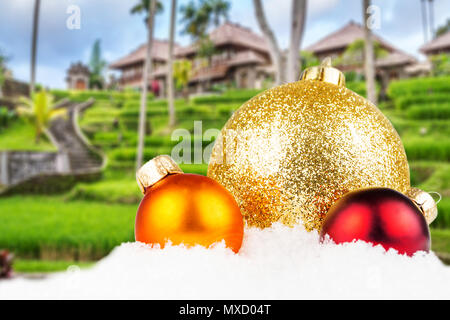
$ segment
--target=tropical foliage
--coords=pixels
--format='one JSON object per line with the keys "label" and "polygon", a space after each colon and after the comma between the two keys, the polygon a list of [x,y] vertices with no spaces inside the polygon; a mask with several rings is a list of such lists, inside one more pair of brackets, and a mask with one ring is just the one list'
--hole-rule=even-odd
{"label": "tropical foliage", "polygon": [[[146,17],[144,21],[147,25],[148,14],[150,3],[151,0],[139,0],[137,4],[132,7],[130,11],[131,14],[137,14],[146,13]],[[156,8],[156,14],[161,13],[164,9],[163,5],[161,1],[157,1]]]}
{"label": "tropical foliage", "polygon": [[3,85],[7,75],[6,63],[8,59],[5,55],[2,54],[1,49],[0,51],[0,96],[2,95],[2,91],[1,89]]}
{"label": "tropical foliage", "polygon": [[104,85],[104,80],[103,73],[106,66],[106,61],[102,59],[101,54],[101,50],[100,39],[97,39],[94,44],[92,50],[89,66],[90,68],[90,73],[89,84],[90,88],[95,88],[102,89]]}
{"label": "tropical foliage", "polygon": [[[335,65],[364,65],[364,53],[365,43],[364,39],[358,39],[348,46],[341,56],[338,57],[335,61]],[[383,48],[382,48],[379,42],[375,41],[373,45],[374,45],[374,53],[375,59],[379,59],[384,57],[389,53]]]}
{"label": "tropical foliage", "polygon": [[34,93],[32,99],[27,98],[23,97],[20,98],[20,105],[17,109],[18,114],[29,120],[31,124],[35,127],[35,139],[36,143],[39,143],[42,135],[45,133],[49,125],[50,121],[59,116],[62,116],[66,114],[66,109],[58,108],[58,106],[53,104],[53,96],[44,91],[39,91],[41,92]]}
{"label": "tropical foliage", "polygon": [[223,20],[228,21],[228,13],[230,9],[230,2],[225,0],[201,0],[196,2],[192,0],[187,5],[181,6],[180,10],[182,15],[182,22],[184,25],[184,33],[189,35],[194,39],[199,39],[205,36],[209,27],[212,25],[217,26],[221,24]]}
{"label": "tropical foliage", "polygon": [[441,76],[450,75],[450,56],[449,54],[441,53],[443,54],[436,55],[431,57],[432,68],[432,72],[434,76]]}

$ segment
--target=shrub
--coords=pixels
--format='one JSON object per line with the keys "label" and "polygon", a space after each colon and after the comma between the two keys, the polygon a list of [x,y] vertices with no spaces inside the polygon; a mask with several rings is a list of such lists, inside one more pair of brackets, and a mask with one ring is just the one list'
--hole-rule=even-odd
{"label": "shrub", "polygon": [[422,94],[420,95],[414,94],[402,96],[398,98],[394,101],[396,108],[400,110],[406,109],[413,105],[421,104],[421,105],[441,103],[447,103],[450,96],[446,93],[435,93],[433,94]]}
{"label": "shrub", "polygon": [[[130,109],[139,109],[140,107],[140,99],[127,99],[129,100],[125,100],[123,104],[123,108]],[[167,109],[167,102],[164,98],[160,100],[148,100],[147,103],[147,108],[159,107]]]}
{"label": "shrub", "polygon": [[424,139],[422,140],[414,140],[405,142],[405,148],[407,156],[409,160],[425,160],[446,161],[450,161],[450,140],[444,140],[440,141]]}
{"label": "shrub", "polygon": [[190,100],[195,104],[207,104],[228,103],[233,103],[242,104],[263,91],[259,89],[252,89],[242,90],[236,89],[234,90],[230,90],[221,95],[208,95],[195,97]]}
{"label": "shrub", "polygon": [[68,90],[52,89],[51,91],[50,89],[50,94],[53,96],[55,101],[57,101],[61,100],[65,98],[69,98],[70,97],[70,93]]}
{"label": "shrub", "polygon": [[413,163],[411,164],[410,165],[410,178],[411,184],[412,186],[416,186],[422,183],[428,179],[435,171],[435,167],[431,165],[424,165]]}
{"label": "shrub", "polygon": [[[120,114],[120,118],[130,118],[138,120],[140,112],[139,108],[132,108],[126,107],[121,110]],[[167,113],[167,108],[163,107],[148,107],[146,111],[146,113],[147,117],[157,115],[166,115]]]}
{"label": "shrub", "polygon": [[217,111],[219,115],[219,116],[228,118],[228,117],[232,116],[230,115],[240,107],[233,104],[225,104],[223,105],[218,105],[217,107]]}
{"label": "shrub", "polygon": [[[115,150],[114,150],[108,154],[111,160],[125,161],[134,161],[136,158],[136,152],[137,154],[136,148],[123,148]],[[144,157],[147,161],[159,155],[164,154],[169,154],[169,156],[171,152],[171,148],[163,147],[160,147],[156,148],[146,148],[144,151]]]}
{"label": "shrub", "polygon": [[79,184],[68,194],[67,199],[70,200],[79,200],[100,201],[110,203],[121,203],[134,204],[139,202],[142,196],[136,183],[135,180],[106,180],[97,183],[87,184]]}
{"label": "shrub", "polygon": [[364,97],[366,96],[366,86],[365,82],[362,81],[358,82],[354,81],[356,82],[346,82],[346,87],[351,90],[360,95]]}
{"label": "shrub", "polygon": [[450,92],[450,77],[434,77],[432,78],[415,78],[403,80],[391,81],[388,88],[388,95],[393,99],[397,99],[403,96],[408,95],[418,95]]}
{"label": "shrub", "polygon": [[432,191],[449,194],[450,190],[450,164],[445,164],[439,163],[435,165],[434,169],[427,179],[422,183],[418,186],[423,190]]}
{"label": "shrub", "polygon": [[6,107],[2,106],[0,106],[0,129],[8,127],[8,126],[16,117],[16,115],[14,111],[10,110]]}
{"label": "shrub", "polygon": [[133,227],[136,211],[136,205],[115,204],[80,201],[72,201],[69,205],[59,197],[32,197],[16,196],[2,199],[2,210],[0,210],[0,247],[9,249],[17,255],[24,257],[43,258],[51,256],[54,260],[57,256],[77,260],[91,260],[101,258],[120,243],[134,240]]}
{"label": "shrub", "polygon": [[411,119],[415,119],[419,120],[426,119],[450,119],[450,103],[442,103],[440,104],[434,104],[423,106],[419,105],[411,106],[407,111],[407,117]]}
{"label": "shrub", "polygon": [[438,215],[436,219],[431,225],[434,228],[450,228],[450,199],[448,198],[443,198],[438,204]]}
{"label": "shrub", "polygon": [[91,98],[93,98],[97,100],[110,100],[111,98],[111,92],[107,91],[72,91],[70,97],[71,101],[85,101]]}

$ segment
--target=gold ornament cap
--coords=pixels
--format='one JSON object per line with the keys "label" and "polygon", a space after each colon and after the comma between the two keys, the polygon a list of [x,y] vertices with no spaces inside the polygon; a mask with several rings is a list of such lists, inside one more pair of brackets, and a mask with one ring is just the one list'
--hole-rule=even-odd
{"label": "gold ornament cap", "polygon": [[167,155],[161,155],[152,159],[146,163],[137,171],[136,175],[136,179],[141,191],[145,194],[147,188],[153,185],[168,175],[178,173],[184,173],[181,169],[171,157]]}
{"label": "gold ornament cap", "polygon": [[433,222],[437,216],[438,212],[437,208],[437,204],[433,198],[430,194],[417,188],[411,188],[405,193],[419,208],[422,212],[429,226]]}
{"label": "gold ornament cap", "polygon": [[343,73],[339,70],[331,66],[331,58],[327,56],[322,62],[320,66],[316,66],[305,69],[301,75],[299,80],[314,80],[321,81],[333,84],[340,86],[345,87],[345,77]]}

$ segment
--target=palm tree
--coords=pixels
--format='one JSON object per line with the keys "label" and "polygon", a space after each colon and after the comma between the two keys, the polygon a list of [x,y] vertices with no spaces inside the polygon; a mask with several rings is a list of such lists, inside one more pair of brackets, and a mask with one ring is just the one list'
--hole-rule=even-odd
{"label": "palm tree", "polygon": [[369,20],[368,8],[372,2],[369,0],[363,0],[363,10],[364,32],[364,38],[365,42],[364,51],[365,62],[364,64],[365,70],[366,86],[367,96],[370,101],[375,104],[377,103],[376,89],[375,84],[375,64],[374,49],[372,33],[367,24],[368,18]]}
{"label": "palm tree", "polygon": [[283,67],[283,63],[282,54],[275,36],[267,21],[261,0],[253,0],[255,15],[261,30],[269,45],[271,59],[275,67],[275,78],[274,85],[278,85],[285,81],[296,81],[300,72],[300,65],[299,48],[303,34],[306,14],[307,0],[292,0],[292,13],[291,34],[290,45],[288,55],[288,62],[285,69]]}
{"label": "palm tree", "polygon": [[187,88],[192,72],[192,65],[191,61],[186,59],[181,59],[183,60],[178,60],[174,62],[173,68],[174,70],[174,74],[173,74],[176,84],[177,88],[182,90],[185,98],[187,101],[188,96],[187,92]]}
{"label": "palm tree", "polygon": [[36,65],[37,45],[38,25],[40,4],[40,0],[35,0],[34,8],[33,21],[32,37],[31,56],[31,64],[30,85],[30,96],[32,96],[35,88],[35,71]]}
{"label": "palm tree", "polygon": [[[148,11],[149,5],[151,0],[140,0],[136,5],[132,7],[130,11],[132,13],[130,14],[135,14],[148,13]],[[159,1],[157,1],[155,14],[161,13],[162,12],[164,8],[161,2]],[[147,17],[146,15],[144,22],[147,24],[148,15]]]}
{"label": "palm tree", "polygon": [[[230,9],[230,3],[226,0],[204,0],[199,2],[198,5],[192,0],[188,4],[181,7],[182,21],[184,24],[184,33],[189,34],[196,43],[198,50],[198,57],[204,59],[205,63],[204,67],[210,66],[211,58],[216,52],[214,44],[210,39],[206,32],[211,25],[219,26],[222,20],[228,21],[228,13]],[[209,87],[209,79],[206,79],[206,87]]]}
{"label": "palm tree", "polygon": [[429,2],[429,20],[430,28],[431,38],[434,38],[435,33],[434,26],[434,5],[433,0],[428,0]]}
{"label": "palm tree", "polygon": [[230,9],[230,5],[229,1],[223,0],[209,0],[204,3],[204,4],[208,9],[209,7],[210,19],[211,17],[213,23],[216,27],[220,25],[221,23],[221,18],[224,18],[225,21],[228,21],[229,17],[228,18],[228,13]]}
{"label": "palm tree", "polygon": [[103,60],[101,56],[101,52],[100,39],[97,39],[94,44],[92,49],[91,56],[89,64],[90,70],[90,75],[89,84],[90,88],[96,87],[100,89],[103,88],[104,83],[103,72],[107,62]]}
{"label": "palm tree", "polygon": [[203,1],[198,5],[192,0],[186,5],[181,6],[180,11],[182,15],[181,23],[184,23],[184,28],[183,33],[190,35],[192,39],[197,40],[205,36],[208,28],[210,24],[211,16],[211,8],[206,1]]}
{"label": "palm tree", "polygon": [[26,98],[24,97],[20,98],[20,104],[17,108],[18,114],[26,118],[34,125],[35,129],[35,139],[37,144],[39,143],[43,133],[47,133],[47,129],[51,121],[55,118],[66,114],[66,109],[59,107],[64,103],[53,104],[53,97],[49,94],[43,90],[39,92],[34,93],[32,99]]}
{"label": "palm tree", "polygon": [[[148,36],[147,45],[146,58],[144,63],[143,78],[139,115],[138,136],[137,156],[136,163],[137,170],[141,167],[143,163],[144,142],[146,129],[145,127],[146,123],[146,113],[147,95],[149,79],[149,75],[152,71],[152,57],[153,33],[154,18],[157,8],[158,0],[141,0],[138,4],[131,9],[131,13],[147,12],[147,16],[145,20],[147,25]],[[149,129],[151,132],[151,127]]]}
{"label": "palm tree", "polygon": [[254,7],[257,20],[260,28],[269,45],[270,55],[275,68],[275,78],[274,85],[278,85],[282,83],[282,62],[281,51],[278,44],[277,40],[273,32],[268,23],[266,18],[261,0],[253,0]]}
{"label": "palm tree", "polygon": [[446,33],[449,31],[450,31],[450,19],[447,19],[446,23],[445,23],[441,26],[438,27],[436,31],[435,36],[437,37]]}
{"label": "palm tree", "polygon": [[173,73],[173,62],[175,35],[176,8],[177,4],[177,0],[172,0],[171,7],[171,12],[169,32],[169,46],[168,69],[167,77],[168,99],[169,123],[170,128],[174,127],[176,122],[176,118],[174,102],[174,94],[175,96]]}
{"label": "palm tree", "polygon": [[286,71],[286,80],[290,82],[298,81],[301,68],[300,62],[299,52],[300,44],[302,39],[306,17],[306,0],[295,0],[291,2],[293,7],[292,13],[290,46],[288,56]]}
{"label": "palm tree", "polygon": [[428,42],[428,26],[426,10],[426,0],[421,0],[421,6],[422,20],[422,24],[424,39],[424,43]]}
{"label": "palm tree", "polygon": [[2,54],[1,49],[0,51],[0,99],[3,95],[3,91],[2,88],[7,77],[7,73],[6,63],[8,59],[9,58]]}

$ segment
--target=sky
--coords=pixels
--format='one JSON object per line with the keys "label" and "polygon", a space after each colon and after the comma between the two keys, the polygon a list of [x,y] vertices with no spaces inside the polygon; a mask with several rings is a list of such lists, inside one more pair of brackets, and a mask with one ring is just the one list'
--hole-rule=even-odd
{"label": "sky", "polygon": [[[80,61],[88,63],[92,46],[96,39],[101,40],[103,58],[109,63],[127,54],[146,41],[146,32],[143,15],[130,15],[130,8],[139,0],[41,0],[37,54],[37,65],[36,76],[37,82],[52,88],[65,88],[66,71],[72,62]],[[10,58],[6,66],[12,71],[15,78],[24,81],[30,81],[30,64],[33,8],[34,0],[0,0],[0,52]],[[424,42],[420,0],[373,0],[372,4],[380,8],[380,28],[374,31],[393,45],[415,56],[419,59],[424,59],[417,50]],[[351,21],[362,23],[362,0],[308,0],[305,31],[301,47],[306,47]],[[263,3],[268,21],[276,36],[281,47],[286,48],[289,42],[291,0],[264,0]],[[252,0],[231,0],[230,20],[250,28],[259,33],[259,29],[255,18]],[[155,30],[155,38],[167,39],[169,27],[170,0],[162,0],[165,10],[156,17]],[[450,16],[450,0],[435,0],[434,11],[435,27],[442,25]],[[71,29],[67,28],[67,21],[71,14],[66,12],[72,4],[80,8],[80,29]],[[183,26],[178,15],[176,41],[183,45],[190,43],[190,38],[182,33]],[[186,4],[189,0],[178,0],[178,6]]]}

